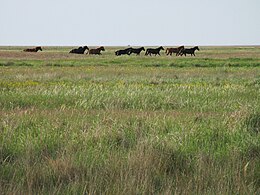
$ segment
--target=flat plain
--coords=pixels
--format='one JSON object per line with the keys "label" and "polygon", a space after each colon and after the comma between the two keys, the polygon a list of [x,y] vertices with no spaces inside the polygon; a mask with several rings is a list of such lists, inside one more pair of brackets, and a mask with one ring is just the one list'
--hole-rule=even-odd
{"label": "flat plain", "polygon": [[164,52],[155,57],[142,56],[115,56],[114,51],[123,47],[105,47],[106,51],[99,56],[80,55],[67,53],[74,47],[43,47],[43,52],[33,53],[22,52],[24,47],[1,47],[0,52],[0,194],[260,194],[260,46],[224,47],[201,47],[194,57],[166,56]]}

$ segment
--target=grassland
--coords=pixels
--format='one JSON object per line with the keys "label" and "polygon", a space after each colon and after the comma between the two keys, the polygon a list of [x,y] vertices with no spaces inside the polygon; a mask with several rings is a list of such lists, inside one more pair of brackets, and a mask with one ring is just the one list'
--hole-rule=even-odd
{"label": "grassland", "polygon": [[100,56],[93,56],[68,54],[70,47],[45,47],[43,53],[21,53],[22,47],[0,47],[0,194],[207,194],[260,194],[260,47],[202,47],[195,57],[170,57],[163,54],[159,57],[131,56],[114,56],[113,52],[118,48],[109,48]]}

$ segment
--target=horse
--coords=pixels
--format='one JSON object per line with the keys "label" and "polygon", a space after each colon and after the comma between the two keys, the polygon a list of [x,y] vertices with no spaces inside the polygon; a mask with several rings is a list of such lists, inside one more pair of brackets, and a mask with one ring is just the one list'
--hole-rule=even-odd
{"label": "horse", "polygon": [[25,49],[22,51],[27,52],[38,52],[39,50],[42,51],[42,48],[40,47],[34,47],[36,48]]}
{"label": "horse", "polygon": [[125,49],[121,50],[117,50],[115,53],[116,56],[124,55],[128,54],[126,55],[130,55],[130,51],[134,48],[130,48],[132,47]]}
{"label": "horse", "polygon": [[89,50],[90,49],[86,46],[82,47],[80,47],[76,49],[72,49],[69,53],[80,54],[84,54],[85,50]]}
{"label": "horse", "polygon": [[129,55],[131,55],[133,53],[137,54],[135,55],[140,55],[141,51],[145,51],[144,47],[139,47],[141,48],[131,48],[129,51]]}
{"label": "horse", "polygon": [[184,46],[179,46],[181,47],[173,48],[167,48],[165,53],[168,55],[170,55],[168,54],[172,55],[172,53],[176,53],[176,56],[180,55],[182,50],[184,49]]}
{"label": "horse", "polygon": [[101,47],[94,49],[90,49],[88,53],[91,55],[92,54],[97,55],[101,55],[101,51],[105,51],[105,49],[102,45]]}
{"label": "horse", "polygon": [[157,54],[160,55],[160,50],[164,50],[165,49],[161,46],[155,49],[153,48],[148,48],[146,51],[145,55],[150,55],[150,57],[152,53],[153,54],[156,56]]}
{"label": "horse", "polygon": [[198,46],[195,46],[195,47],[187,49],[183,49],[180,54],[182,57],[183,53],[186,57],[186,54],[191,54],[191,56],[194,55],[195,57],[195,51],[198,50],[199,51],[200,50]]}

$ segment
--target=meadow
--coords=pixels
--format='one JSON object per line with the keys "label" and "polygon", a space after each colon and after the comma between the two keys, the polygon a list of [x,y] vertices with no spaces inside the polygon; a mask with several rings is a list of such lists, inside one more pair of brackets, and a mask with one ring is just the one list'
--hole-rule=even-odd
{"label": "meadow", "polygon": [[67,54],[71,47],[43,47],[43,52],[35,53],[20,52],[24,47],[0,47],[0,194],[260,194],[260,47],[200,47],[200,51],[196,52],[196,57],[185,57],[167,56],[163,53],[158,57],[136,56],[115,56],[114,51],[120,47],[107,47],[102,56]]}

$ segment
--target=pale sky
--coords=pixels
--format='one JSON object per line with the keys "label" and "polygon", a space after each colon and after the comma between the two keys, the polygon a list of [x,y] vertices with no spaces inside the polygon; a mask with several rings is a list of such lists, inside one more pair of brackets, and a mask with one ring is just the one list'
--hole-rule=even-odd
{"label": "pale sky", "polygon": [[27,45],[57,46],[74,45],[93,45],[116,46],[134,45],[138,46],[159,45],[260,45],[260,0],[149,0],[0,0],[0,45],[14,45],[18,46]]}

